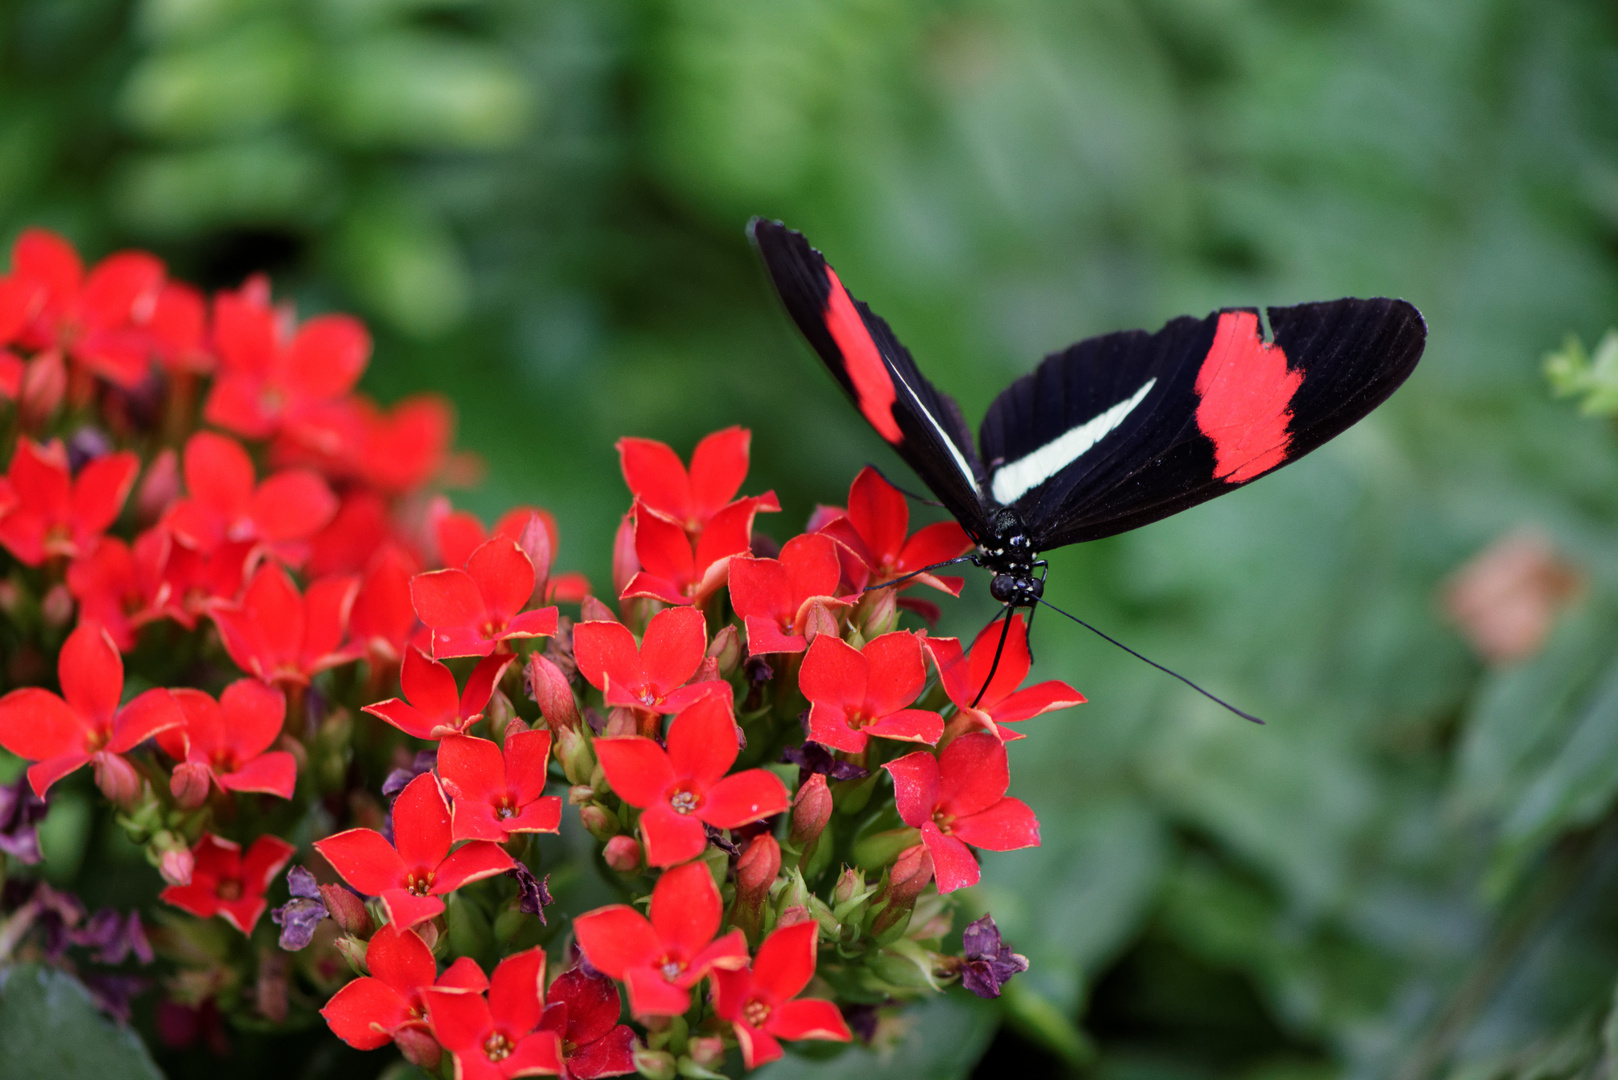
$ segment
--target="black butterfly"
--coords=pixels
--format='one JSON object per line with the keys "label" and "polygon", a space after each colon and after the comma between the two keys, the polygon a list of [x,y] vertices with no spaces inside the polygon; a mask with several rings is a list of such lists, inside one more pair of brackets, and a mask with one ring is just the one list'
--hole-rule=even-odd
{"label": "black butterfly", "polygon": [[778,223],[754,218],[748,231],[788,312],[872,427],[906,460],[978,546],[966,560],[992,571],[990,593],[1010,611],[1042,602],[1045,563],[1038,553],[1139,527],[1235,489],[1304,455],[1354,424],[1389,396],[1413,370],[1425,346],[1426,324],[1415,307],[1399,299],[1352,299],[1267,309],[1272,340],[1265,341],[1256,308],[1223,309],[1200,319],[1179,316],[1156,333],[1128,331],[1087,339],[1046,357],[1035,371],[1017,380],[992,402],[979,433],[980,457],[956,401],[931,385],[883,319],[850,295],[825,259],[798,233]]}

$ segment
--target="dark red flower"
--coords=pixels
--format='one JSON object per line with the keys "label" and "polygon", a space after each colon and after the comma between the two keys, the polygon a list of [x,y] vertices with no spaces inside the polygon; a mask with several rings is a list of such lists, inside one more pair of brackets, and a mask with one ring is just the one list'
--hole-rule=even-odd
{"label": "dark red flower", "polygon": [[362,893],[380,897],[392,921],[406,928],[442,913],[445,903],[439,898],[458,889],[461,885],[505,872],[515,865],[510,856],[492,841],[474,840],[451,852],[453,841],[450,810],[435,776],[423,774],[411,781],[393,803],[394,844],[390,844],[376,829],[354,828],[314,842],[315,847],[351,887]]}
{"label": "dark red flower", "polygon": [[632,1013],[638,1017],[682,1015],[690,1006],[689,990],[713,970],[744,968],[749,960],[744,936],[736,929],[714,942],[723,914],[722,898],[705,863],[691,862],[670,869],[661,876],[653,889],[649,919],[630,905],[619,904],[600,908],[575,918],[575,936],[592,967],[626,984]]}
{"label": "dark red flower", "polygon": [[835,749],[858,753],[864,749],[869,736],[932,744],[943,734],[943,721],[937,712],[909,707],[926,683],[926,667],[919,638],[909,632],[894,632],[874,638],[858,651],[832,634],[820,634],[809,647],[799,675],[800,689],[810,702],[809,739]]}
{"label": "dark red flower", "polygon": [[395,698],[365,706],[362,711],[376,716],[412,736],[430,740],[463,733],[480,720],[506,667],[515,658],[510,654],[494,654],[480,661],[469,677],[465,689],[458,693],[455,677],[446,666],[430,659],[418,648],[410,647],[406,651],[400,675],[401,689],[408,701]]}
{"label": "dark red flower", "polygon": [[118,516],[135,481],[140,462],[135,454],[126,451],[104,455],[86,464],[75,477],[70,474],[67,453],[60,440],[41,445],[25,438],[18,441],[6,478],[0,480],[0,507],[10,507],[0,514],[0,542],[26,565],[39,566],[50,556],[74,557],[89,551]]}
{"label": "dark red flower", "polygon": [[762,559],[744,556],[731,560],[729,576],[731,602],[737,614],[745,620],[750,655],[803,652],[809,645],[805,635],[813,606],[831,610],[847,606],[849,601],[835,596],[842,575],[836,544],[825,534],[810,534],[794,537],[783,546],[779,559]]}
{"label": "dark red flower", "polygon": [[200,918],[220,917],[245,934],[250,934],[267,906],[265,891],[297,849],[272,833],[259,836],[244,855],[239,844],[205,833],[192,850],[195,863],[190,884],[167,886],[160,895],[164,901]]}
{"label": "dark red flower", "polygon": [[157,688],[142,693],[120,708],[124,679],[122,659],[109,636],[97,623],[81,623],[66,639],[58,659],[59,678],[64,698],[34,686],[17,689],[0,699],[0,746],[32,763],[27,774],[35,793],[42,796],[57,779],[93,761],[98,772],[111,768],[133,775],[131,767],[120,757],[159,732],[184,723],[183,713],[168,690]]}
{"label": "dark red flower", "polygon": [[278,472],[257,485],[252,460],[237,441],[211,432],[198,432],[186,444],[182,465],[189,496],[174,503],[163,519],[178,542],[207,553],[227,542],[260,544],[290,565],[299,566],[308,557],[309,541],[336,514],[339,503],[324,480],[311,471],[294,469]]}
{"label": "dark red flower", "polygon": [[972,732],[953,740],[937,757],[920,750],[885,764],[893,779],[897,808],[904,823],[918,829],[933,859],[939,891],[944,894],[976,883],[981,875],[979,866],[966,844],[994,852],[1040,845],[1038,820],[1026,804],[1005,794],[1010,782],[1006,749],[998,737],[987,732]]}
{"label": "dark red flower", "polygon": [[535,570],[527,555],[510,539],[497,536],[478,547],[466,561],[465,569],[448,569],[417,575],[411,582],[412,601],[419,617],[432,631],[433,652],[435,657],[488,656],[497,649],[509,651],[508,641],[555,634],[559,612],[553,607],[525,611],[535,587]]}
{"label": "dark red flower", "polygon": [[502,745],[483,739],[461,735],[446,736],[440,744],[437,765],[442,785],[454,801],[452,820],[453,840],[477,839],[504,842],[514,834],[559,831],[562,799],[543,796],[552,734],[545,729],[508,733]]}
{"label": "dark red flower", "polygon": [[545,957],[543,947],[534,947],[501,960],[490,978],[487,997],[480,993],[434,988],[423,991],[433,1034],[454,1058],[456,1080],[507,1080],[512,1077],[556,1074],[560,1068],[555,1034],[538,1029],[544,1010],[544,979]]}
{"label": "dark red flower", "polygon": [[158,743],[168,755],[204,776],[223,790],[265,793],[291,799],[296,781],[296,761],[290,752],[269,749],[280,736],[287,706],[282,692],[254,679],[242,679],[228,685],[217,702],[203,691],[182,687],[171,692],[185,714],[185,724],[158,734]]}
{"label": "dark red flower", "polygon": [[797,997],[815,974],[819,924],[813,919],[777,929],[766,938],[750,968],[715,971],[715,1013],[732,1024],[749,1070],[784,1055],[778,1040],[816,1039],[847,1042],[852,1036],[838,1008],[832,1001]]}
{"label": "dark red flower", "polygon": [[[939,522],[924,527],[908,537],[909,513],[907,499],[870,466],[861,470],[850,488],[848,508],[818,530],[835,539],[855,556],[855,565],[844,564],[855,589],[885,582],[919,569],[952,559],[971,551],[975,544],[956,521]],[[898,587],[903,590],[913,584],[925,584],[957,596],[964,579],[921,574]]]}
{"label": "dark red flower", "polygon": [[612,620],[578,622],[573,629],[574,655],[580,672],[591,685],[603,691],[606,704],[672,714],[720,688],[720,683],[711,682],[686,685],[699,670],[707,644],[705,620],[701,612],[688,606],[662,610],[651,619],[639,647],[628,627]]}
{"label": "dark red flower", "polygon": [[[925,644],[938,669],[943,686],[969,727],[982,728],[1009,742],[1024,736],[1010,729],[1002,730],[997,725],[1017,722],[1055,710],[1071,707],[1086,701],[1083,695],[1061,680],[1051,680],[1018,690],[1033,663],[1027,645],[1027,628],[1020,613],[1013,614],[1010,629],[992,622],[976,637],[969,654],[963,654],[958,638],[929,638]],[[993,667],[1002,632],[1006,635],[998,668]],[[994,679],[984,686],[991,670],[995,670]]]}
{"label": "dark red flower", "polygon": [[689,472],[669,445],[644,438],[621,438],[617,445],[625,482],[636,499],[649,510],[693,533],[701,531],[715,515],[733,499],[748,473],[750,432],[739,427],[733,427],[705,436],[693,451]]}
{"label": "dark red flower", "polygon": [[642,809],[640,824],[649,864],[666,867],[698,856],[708,844],[704,824],[728,830],[783,812],[790,805],[790,795],[781,779],[761,768],[725,776],[739,753],[737,730],[727,696],[708,696],[685,709],[670,724],[666,750],[653,739],[640,736],[601,737],[593,744],[609,785],[624,801]]}
{"label": "dark red flower", "polygon": [[559,1044],[560,1077],[564,1080],[594,1080],[599,1077],[625,1075],[636,1071],[633,1054],[635,1038],[634,1030],[619,1022],[620,998],[615,983],[606,977],[588,972],[582,967],[574,967],[558,976],[550,986],[540,1028],[557,1036]]}
{"label": "dark red flower", "polygon": [[472,959],[461,957],[440,976],[431,950],[414,931],[388,923],[379,928],[369,940],[364,958],[371,975],[351,980],[335,993],[321,1011],[333,1033],[349,1045],[362,1050],[378,1049],[391,1041],[397,1031],[409,1027],[425,1030],[427,1008],[421,993],[430,986],[480,993],[487,989],[488,980]]}
{"label": "dark red flower", "polygon": [[102,536],[86,554],[82,554],[69,565],[65,580],[79,607],[80,620],[98,622],[108,631],[117,647],[124,652],[134,647],[137,628],[163,616],[172,590],[162,573],[166,553],[151,552],[149,540],[145,552],[139,539],[134,550],[116,537]]}
{"label": "dark red flower", "polygon": [[286,571],[277,565],[265,564],[255,574],[239,604],[213,604],[209,609],[232,660],[244,671],[268,682],[305,686],[316,672],[353,661],[359,652],[343,646],[350,610],[359,584],[354,578],[345,576],[317,579],[301,597]]}
{"label": "dark red flower", "polygon": [[634,550],[641,569],[627,582],[619,598],[649,597],[677,605],[700,604],[725,584],[731,557],[747,552],[751,541],[753,519],[758,511],[779,511],[773,492],[736,501],[715,512],[695,539],[686,530],[637,502],[634,517]]}

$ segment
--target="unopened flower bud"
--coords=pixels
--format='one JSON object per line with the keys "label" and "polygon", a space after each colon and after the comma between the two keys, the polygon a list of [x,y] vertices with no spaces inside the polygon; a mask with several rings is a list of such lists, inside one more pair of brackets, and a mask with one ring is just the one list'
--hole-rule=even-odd
{"label": "unopened flower bud", "polygon": [[0,581],[0,612],[14,619],[21,607],[24,596],[23,591],[14,580],[7,578]]}
{"label": "unopened flower bud", "polygon": [[717,1036],[700,1036],[689,1039],[687,1052],[689,1057],[698,1066],[710,1070],[723,1064],[725,1056],[724,1040]]}
{"label": "unopened flower bud", "polygon": [[[613,546],[612,575],[614,590],[614,595],[621,596],[631,580],[641,568],[635,549],[635,532],[632,514],[626,514],[621,521],[615,535]],[[586,613],[585,618],[591,618]]]}
{"label": "unopened flower bud", "polygon": [[141,797],[143,784],[139,775],[130,763],[118,754],[99,752],[93,757],[95,781],[98,788],[106,798],[120,808],[129,809]]}
{"label": "unopened flower bud", "polygon": [[844,867],[843,871],[833,889],[833,905],[840,906],[847,903],[865,891],[865,883],[863,873],[852,867]]}
{"label": "unopened flower bud", "polygon": [[776,930],[803,922],[815,921],[815,914],[805,905],[791,905],[783,909],[777,919]]}
{"label": "unopened flower bud", "polygon": [[74,600],[71,593],[64,584],[59,583],[50,587],[41,599],[41,615],[45,625],[58,628],[66,625],[72,619],[74,610]]}
{"label": "unopened flower bud", "polygon": [[170,789],[177,806],[185,810],[193,810],[203,805],[209,794],[211,783],[211,773],[207,766],[200,763],[185,762],[176,766],[170,780]]}
{"label": "unopened flower bud", "polygon": [[618,621],[617,617],[609,606],[594,596],[586,596],[581,602],[581,621]]}
{"label": "unopened flower bud", "polygon": [[799,614],[802,625],[802,634],[807,642],[812,643],[815,638],[822,634],[828,634],[834,637],[838,634],[838,619],[826,604],[812,600],[807,605],[807,610]]}
{"label": "unopened flower bud", "polygon": [[818,839],[830,819],[833,809],[833,799],[824,775],[814,772],[800,787],[795,797],[792,812],[789,838],[791,844],[806,851],[809,845]]}
{"label": "unopened flower bud", "polygon": [[861,623],[861,633],[867,641],[896,629],[898,624],[897,589],[880,589],[871,594],[874,598],[871,602]]}
{"label": "unopened flower bud", "polygon": [[637,1072],[648,1080],[672,1080],[676,1075],[676,1061],[673,1055],[666,1051],[643,1049],[636,1049],[633,1058]]}
{"label": "unopened flower bud", "polygon": [[765,909],[769,899],[769,890],[779,873],[781,865],[780,847],[772,834],[763,833],[753,838],[736,863],[736,893],[730,921],[744,932],[750,942],[757,944],[762,938]]}
{"label": "unopened flower bud", "polygon": [[619,873],[630,874],[637,872],[642,864],[642,851],[640,843],[632,836],[620,834],[612,837],[607,841],[602,857],[608,866]]}
{"label": "unopened flower bud", "polygon": [[576,699],[566,676],[557,665],[536,651],[528,658],[526,674],[529,689],[540,709],[541,715],[553,733],[559,735],[565,729],[577,728],[580,722]]}
{"label": "unopened flower bud", "polygon": [[393,1039],[401,1054],[408,1063],[429,1072],[437,1068],[442,1058],[442,1048],[430,1032],[418,1027],[404,1026],[394,1032]]}
{"label": "unopened flower bud", "polygon": [[413,929],[430,950],[437,951],[440,939],[442,921],[441,917],[429,921],[417,924]]}
{"label": "unopened flower bud", "polygon": [[701,661],[696,672],[689,681],[689,684],[698,684],[706,682],[715,682],[720,680],[718,661],[714,657],[705,656]]}
{"label": "unopened flower bud", "polygon": [[67,376],[61,353],[57,350],[51,349],[35,357],[25,367],[19,398],[21,408],[25,421],[31,425],[49,417],[59,406],[66,392]]}
{"label": "unopened flower bud", "polygon": [[332,919],[345,933],[361,937],[369,937],[373,928],[373,921],[363,901],[358,895],[341,885],[330,884],[319,886],[322,899]]}
{"label": "unopened flower bud", "polygon": [[185,886],[190,884],[195,869],[195,857],[179,837],[165,831],[154,838],[153,846],[158,852],[158,869],[165,883],[176,886]]}
{"label": "unopened flower bud", "polygon": [[717,661],[719,674],[723,677],[728,677],[736,670],[743,657],[743,647],[738,629],[734,624],[727,624],[716,633],[706,652],[706,656]]}
{"label": "unopened flower bud", "polygon": [[596,766],[595,758],[586,736],[578,724],[557,729],[553,728],[556,738],[556,755],[562,766],[566,777],[572,785],[587,785]]}
{"label": "unopened flower bud", "polygon": [[548,581],[550,568],[554,559],[554,553],[549,531],[539,513],[531,513],[518,542],[519,547],[529,559],[535,573],[535,586],[532,596],[532,603],[543,604]]}
{"label": "unopened flower bud", "polygon": [[618,818],[599,803],[591,802],[580,807],[580,816],[581,822],[589,833],[599,841],[608,841],[620,832]]}
{"label": "unopened flower bud", "polygon": [[366,962],[368,947],[367,941],[353,936],[345,935],[337,939],[334,946],[356,973],[362,976],[369,974],[368,967]]}
{"label": "unopened flower bud", "polygon": [[518,718],[510,701],[502,691],[495,688],[484,711],[484,716],[489,726],[489,730],[496,741],[501,741],[505,738],[507,725]]}
{"label": "unopened flower bud", "polygon": [[640,719],[635,710],[627,707],[615,707],[609,710],[607,721],[602,734],[608,737],[636,735],[642,734],[641,730]]}
{"label": "unopened flower bud", "polygon": [[881,908],[871,927],[871,935],[881,945],[902,935],[907,925],[917,897],[932,879],[934,869],[931,856],[924,844],[918,844],[900,854],[889,872],[889,881],[872,905]]}
{"label": "unopened flower bud", "polygon": [[593,801],[595,797],[595,789],[587,784],[571,785],[568,789],[567,801],[569,805],[581,806]]}
{"label": "unopened flower bud", "polygon": [[172,503],[180,497],[181,479],[177,454],[173,448],[165,448],[156,456],[148,467],[135,495],[135,504],[139,521],[147,524],[157,521]]}

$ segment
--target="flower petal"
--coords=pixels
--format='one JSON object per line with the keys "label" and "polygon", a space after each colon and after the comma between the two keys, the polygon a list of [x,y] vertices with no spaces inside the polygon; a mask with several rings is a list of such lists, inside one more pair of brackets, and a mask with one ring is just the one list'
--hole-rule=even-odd
{"label": "flower petal", "polygon": [[1008,796],[978,813],[956,818],[951,826],[952,834],[964,842],[986,850],[1005,851],[1040,845],[1039,824],[1031,809],[1018,799]]}
{"label": "flower petal", "polygon": [[498,626],[503,626],[526,605],[534,590],[535,570],[527,555],[509,538],[496,536],[473,551],[466,564],[466,571],[475,581],[490,619]]}
{"label": "flower petal", "polygon": [[[865,655],[832,634],[821,634],[810,644],[799,673],[799,688],[811,702],[858,707],[865,703],[869,666]],[[892,647],[885,647],[878,655],[884,655]]]}
{"label": "flower petal", "polygon": [[133,453],[124,451],[102,456],[85,465],[75,480],[72,497],[74,526],[81,537],[99,534],[109,528],[117,518],[134,484],[139,467],[139,458]]}
{"label": "flower petal", "polygon": [[628,905],[618,904],[596,909],[579,916],[574,920],[574,931],[580,946],[592,966],[612,978],[623,980],[628,969],[652,963],[664,953],[664,945],[659,935],[647,918]]}
{"label": "flower petal", "polygon": [[751,769],[727,777],[709,789],[699,813],[704,822],[719,828],[731,829],[784,812],[790,804],[791,797],[785,785],[778,776],[764,769]]}
{"label": "flower petal", "polygon": [[337,498],[323,479],[311,470],[289,469],[269,477],[252,495],[250,513],[262,537],[272,543],[308,539],[333,519],[338,507]]}
{"label": "flower petal", "polygon": [[124,671],[121,657],[111,638],[99,624],[86,622],[80,624],[68,637],[59,654],[58,667],[63,696],[69,705],[92,723],[104,724],[111,720],[119,705],[124,681]]}
{"label": "flower petal", "polygon": [[[218,710],[223,722],[223,738],[219,741],[243,759],[257,755],[274,743],[281,733],[286,711],[286,701],[282,691],[255,679],[240,679],[227,686],[221,695]],[[193,726],[188,712],[188,726]]]}
{"label": "flower petal", "polygon": [[29,761],[41,761],[66,754],[85,753],[88,730],[83,718],[58,696],[40,688],[26,687],[12,691],[0,699],[0,746]]}
{"label": "flower petal", "polygon": [[410,780],[393,804],[393,821],[396,849],[406,871],[433,870],[444,860],[452,844],[449,808],[437,779],[429,772]]}
{"label": "flower petal", "polygon": [[465,844],[453,852],[439,864],[432,890],[434,894],[441,895],[454,891],[464,884],[506,872],[515,865],[514,859],[497,844],[482,840],[475,840]]}
{"label": "flower petal", "polygon": [[954,816],[964,816],[977,813],[1001,799],[1009,786],[1009,767],[1007,753],[1002,742],[994,735],[987,732],[971,732],[954,740],[939,755],[939,808]]}
{"label": "flower petal", "polygon": [[421,994],[427,1007],[429,1023],[435,1036],[444,1047],[452,1052],[471,1050],[481,1052],[482,1043],[495,1027],[490,1005],[481,994],[438,988],[427,988]]}
{"label": "flower petal", "polygon": [[694,814],[681,814],[674,811],[667,802],[660,801],[650,805],[641,815],[639,825],[644,844],[647,861],[651,866],[662,867],[675,865],[694,858],[707,848],[707,836],[700,817]]}
{"label": "flower petal", "polygon": [[770,934],[760,946],[752,967],[753,986],[767,1004],[778,1006],[799,994],[815,973],[819,923],[812,919],[776,930]]}
{"label": "flower petal", "polygon": [[375,829],[355,828],[315,841],[313,845],[347,883],[362,894],[378,896],[389,890],[402,888],[407,870],[397,851]]}
{"label": "flower petal", "polygon": [[702,660],[707,643],[705,620],[701,611],[690,607],[664,609],[650,620],[640,649],[640,662],[646,677],[658,695],[663,695],[687,682],[696,672]]}
{"label": "flower petal", "polygon": [[416,933],[386,923],[371,937],[366,954],[366,964],[372,975],[402,994],[410,994],[434,984],[438,971],[430,949]]}
{"label": "flower petal", "polygon": [[410,928],[442,914],[445,908],[444,902],[436,895],[418,896],[402,888],[393,888],[383,892],[380,897],[390,921],[404,928]]}
{"label": "flower petal", "polygon": [[677,946],[690,958],[712,940],[720,925],[722,914],[722,900],[705,863],[687,863],[667,871],[654,887],[650,910],[651,924],[666,944]]}
{"label": "flower petal", "polygon": [[890,714],[862,728],[864,735],[932,745],[937,743],[943,732],[943,722],[939,713],[916,709],[905,709]]}
{"label": "flower petal", "polygon": [[[702,698],[679,713],[671,723],[667,738],[667,756],[675,777],[695,781],[701,788],[707,788],[724,776],[736,759],[740,749],[736,725],[728,698],[717,693]],[[702,618],[695,609],[670,609],[665,615],[675,610],[688,610]]]}
{"label": "flower petal", "polygon": [[697,516],[702,519],[724,506],[735,496],[745,478],[749,463],[750,432],[746,429],[735,426],[708,435],[699,442],[692,455],[689,476],[690,503]]}
{"label": "flower petal", "polygon": [[545,786],[552,736],[548,729],[541,728],[536,730],[506,734],[502,748],[502,752],[506,782],[515,793],[520,805],[529,803],[540,796]]}
{"label": "flower petal", "polygon": [[155,688],[136,696],[115,715],[112,733],[105,750],[117,754],[126,753],[161,731],[178,727],[184,723],[184,714],[167,689]]}
{"label": "flower petal", "polygon": [[[569,1073],[578,1080],[594,1080],[599,1077],[618,1076],[635,1072],[634,1057],[635,1033],[628,1025],[616,1024],[604,1034],[587,1042],[579,1043],[573,1053],[567,1056],[566,1063]],[[614,995],[615,1005],[614,1020],[617,1016],[615,990]]]}
{"label": "flower petal", "polygon": [[649,967],[634,967],[627,970],[622,977],[627,989],[631,1013],[638,1018],[682,1015],[690,1006],[690,996],[687,990],[672,984],[662,977],[660,973]]}
{"label": "flower petal", "polygon": [[930,752],[918,751],[886,763],[882,766],[890,773],[894,786],[896,807],[904,824],[918,828],[925,822],[931,821],[937,804],[940,772],[937,759]]}
{"label": "flower petal", "polygon": [[436,630],[474,627],[481,624],[486,617],[482,595],[471,575],[461,569],[447,569],[417,575],[411,579],[410,588],[413,606],[422,622]]}
{"label": "flower petal", "polygon": [[660,802],[677,777],[666,753],[654,740],[639,736],[597,738],[592,745],[611,789],[631,805],[644,808]]}
{"label": "flower petal", "polygon": [[774,1010],[766,1023],[767,1030],[776,1037],[789,1040],[816,1039],[848,1042],[852,1035],[837,1005],[830,1001],[813,998],[804,998],[783,1003]]}
{"label": "flower petal", "polygon": [[434,731],[438,729],[439,725],[402,700],[394,698],[363,707],[362,711],[377,717],[411,736],[425,740],[434,738]]}
{"label": "flower petal", "polygon": [[1062,680],[1049,680],[1017,691],[1003,698],[991,711],[997,723],[1008,723],[1020,721],[1050,712],[1075,706],[1086,702],[1084,695]]}
{"label": "flower petal", "polygon": [[598,689],[605,689],[609,680],[615,685],[637,687],[646,682],[646,674],[632,632],[621,623],[603,620],[579,622],[574,626],[574,653],[579,671],[591,685]]}
{"label": "flower petal", "polygon": [[512,955],[501,961],[491,975],[488,995],[491,1015],[502,1029],[518,1037],[534,1030],[538,1025],[543,1009],[546,957],[542,947],[534,947]]}
{"label": "flower petal", "polygon": [[809,712],[808,729],[808,738],[829,748],[852,753],[863,751],[867,743],[867,737],[863,731],[849,727],[846,711],[839,705],[814,702]]}
{"label": "flower petal", "polygon": [[[379,978],[363,977],[350,982],[337,991],[320,1011],[334,1034],[347,1044],[361,1050],[377,1050],[391,1041],[392,1033],[413,1017],[407,999]],[[375,948],[374,938],[370,948]]]}
{"label": "flower petal", "polygon": [[228,790],[276,795],[289,800],[295,791],[297,764],[293,755],[286,751],[269,751],[248,761],[235,771],[217,777],[219,785]]}
{"label": "flower petal", "polygon": [[490,740],[466,736],[452,735],[441,739],[436,765],[445,792],[459,803],[463,801],[487,803],[503,795],[507,787],[506,767],[500,747]]}
{"label": "flower petal", "polygon": [[976,884],[981,872],[979,865],[964,843],[952,837],[943,835],[931,820],[921,826],[922,839],[932,857],[938,889],[941,894]]}
{"label": "flower petal", "polygon": [[627,437],[619,440],[616,446],[624,479],[632,494],[656,512],[683,523],[691,513],[692,491],[686,468],[677,455],[667,444],[650,439]]}
{"label": "flower petal", "polygon": [[869,711],[876,715],[891,713],[910,705],[926,682],[926,667],[919,637],[908,632],[898,631],[873,638],[862,651],[870,669],[865,697]]}
{"label": "flower petal", "polygon": [[552,1005],[559,1003],[566,1005],[566,1029],[563,1033],[569,1042],[582,1046],[607,1036],[617,1025],[620,1014],[620,998],[613,980],[602,976],[589,974],[581,967],[574,967],[564,972],[553,981],[547,993],[547,1002]]}

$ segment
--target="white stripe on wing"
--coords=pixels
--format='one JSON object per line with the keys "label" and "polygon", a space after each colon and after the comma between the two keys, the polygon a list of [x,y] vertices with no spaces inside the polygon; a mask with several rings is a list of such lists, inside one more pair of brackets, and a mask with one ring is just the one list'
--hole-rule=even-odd
{"label": "white stripe on wing", "polygon": [[1157,381],[1150,379],[1130,398],[1115,405],[1016,461],[1005,464],[995,471],[991,488],[994,498],[1003,505],[1009,505],[1077,460],[1103,438],[1122,424],[1129,414],[1143,401]]}

